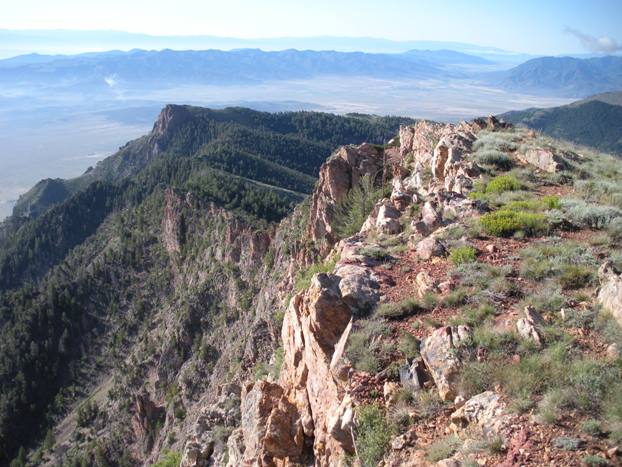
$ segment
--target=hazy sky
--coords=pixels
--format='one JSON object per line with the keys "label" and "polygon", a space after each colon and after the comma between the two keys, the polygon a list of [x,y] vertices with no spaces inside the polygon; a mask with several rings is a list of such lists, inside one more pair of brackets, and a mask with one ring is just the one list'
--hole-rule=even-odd
{"label": "hazy sky", "polygon": [[622,40],[622,0],[522,0],[518,1],[456,0],[163,0],[3,0],[0,17],[0,29],[110,29],[161,35],[212,35],[244,38],[323,35],[383,37],[399,40],[438,40],[468,42],[535,54],[585,52],[589,49],[608,52],[619,51]]}

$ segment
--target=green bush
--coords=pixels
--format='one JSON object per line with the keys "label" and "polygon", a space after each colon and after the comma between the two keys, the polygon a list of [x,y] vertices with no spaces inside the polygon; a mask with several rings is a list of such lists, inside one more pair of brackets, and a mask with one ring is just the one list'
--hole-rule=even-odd
{"label": "green bush", "polygon": [[506,154],[500,151],[493,149],[485,149],[487,150],[478,151],[476,154],[476,160],[478,164],[484,165],[493,166],[497,169],[507,171],[513,168],[514,164],[514,160]]}
{"label": "green bush", "polygon": [[615,242],[622,242],[622,218],[615,218],[608,224],[607,228],[607,232],[611,238]]}
{"label": "green bush", "polygon": [[357,186],[353,187],[343,199],[339,202],[335,208],[333,225],[332,226],[339,239],[345,238],[353,235],[359,231],[372,210],[376,202],[384,197],[386,191],[381,187],[376,187],[373,180],[369,176],[365,176]]}
{"label": "green bush", "polygon": [[350,335],[346,349],[346,355],[357,370],[370,373],[374,373],[378,371],[380,363],[376,354],[382,350],[378,338],[389,334],[389,329],[384,322],[377,320],[358,320],[357,327]]}
{"label": "green bush", "polygon": [[420,347],[418,339],[414,336],[406,331],[402,331],[400,335],[398,345],[398,349],[403,353],[405,358],[409,360],[418,356],[419,354],[419,347]]}
{"label": "green bush", "polygon": [[417,410],[417,414],[424,419],[429,419],[436,416],[446,408],[446,404],[440,397],[436,390],[422,390],[417,393],[415,399],[414,403]]}
{"label": "green bush", "polygon": [[591,436],[597,437],[601,435],[603,431],[602,425],[600,421],[595,419],[588,419],[582,424],[581,429],[583,432]]}
{"label": "green bush", "polygon": [[454,265],[460,265],[466,263],[470,263],[476,261],[477,251],[474,247],[466,245],[452,248],[451,247],[449,257]]}
{"label": "green bush", "polygon": [[500,175],[490,180],[486,186],[486,193],[492,193],[499,194],[508,191],[514,191],[522,189],[522,184],[514,177],[510,175]]}
{"label": "green bush", "polygon": [[602,229],[607,228],[614,219],[622,218],[622,209],[616,207],[587,203],[585,201],[576,199],[564,199],[561,203],[561,207],[573,224],[580,227],[587,227],[595,229]]}
{"label": "green bush", "polygon": [[506,210],[517,211],[528,211],[537,212],[561,208],[561,202],[559,196],[547,196],[537,199],[533,199],[513,201],[506,203],[502,208]]}
{"label": "green bush", "polygon": [[534,235],[543,234],[548,231],[548,223],[546,217],[542,214],[502,209],[483,215],[480,219],[481,224],[485,232],[491,235],[499,237],[508,237],[513,235],[518,232],[523,232],[528,235]]}
{"label": "green bush", "polygon": [[426,456],[427,460],[431,462],[436,462],[450,457],[457,452],[462,445],[461,440],[455,435],[450,435],[434,442],[426,448],[427,455]]}
{"label": "green bush", "polygon": [[581,288],[590,285],[594,275],[593,270],[584,266],[574,265],[564,265],[558,279],[561,286],[564,290]]}
{"label": "green bush", "polygon": [[424,301],[411,297],[403,300],[397,303],[384,303],[378,306],[374,314],[375,318],[396,319],[412,315],[418,312],[430,309]]}
{"label": "green bush", "polygon": [[359,406],[356,412],[356,449],[363,467],[375,467],[382,459],[389,445],[394,429],[387,420],[383,410],[376,404]]}
{"label": "green bush", "polygon": [[608,461],[602,457],[597,455],[587,455],[582,458],[583,464],[584,462],[587,466],[594,467],[606,466],[610,465]]}
{"label": "green bush", "polygon": [[182,454],[174,451],[165,451],[158,462],[152,465],[152,467],[178,467],[181,462]]}
{"label": "green bush", "polygon": [[301,291],[307,289],[311,284],[312,279],[315,274],[332,272],[338,259],[337,257],[333,257],[332,259],[328,259],[323,262],[313,264],[303,271],[299,271],[296,277],[296,282],[295,287],[296,291]]}

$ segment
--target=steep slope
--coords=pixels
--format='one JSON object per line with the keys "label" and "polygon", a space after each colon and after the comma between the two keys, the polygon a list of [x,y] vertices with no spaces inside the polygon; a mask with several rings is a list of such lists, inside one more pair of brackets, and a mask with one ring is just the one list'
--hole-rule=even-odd
{"label": "steep slope", "polygon": [[[183,467],[206,465],[387,465],[391,466],[466,465],[615,465],[619,464],[620,413],[621,277],[615,265],[622,256],[618,224],[622,217],[619,188],[613,186],[622,176],[618,162],[606,154],[573,152],[539,136],[510,129],[492,118],[455,126],[423,123],[400,130],[400,150],[373,154],[365,146],[335,153],[323,167],[307,224],[317,234],[344,221],[323,208],[338,205],[352,193],[352,182],[374,174],[378,165],[392,171],[392,195],[379,201],[366,219],[357,218],[359,232],[334,244],[323,260],[299,276],[298,287],[285,312],[281,334],[282,350],[275,352],[272,373],[260,374],[241,388],[240,426],[228,434],[226,447],[208,418],[200,420],[180,462]],[[502,154],[493,160],[488,154],[493,150]],[[219,413],[213,405],[205,413]]]}
{"label": "steep slope", "polygon": [[622,57],[616,56],[603,57],[584,59],[565,57],[545,57],[532,59],[505,72],[502,76],[500,83],[505,88],[518,91],[539,94],[547,93],[567,97],[584,97],[594,94],[609,91],[616,91],[622,89]]}
{"label": "steep slope", "polygon": [[[234,365],[231,359],[243,358],[248,331],[265,335],[270,343],[272,331],[265,314],[250,312],[260,287],[273,283],[272,274],[283,275],[287,268],[278,266],[276,274],[264,259],[275,235],[275,226],[311,190],[320,164],[330,152],[330,142],[386,141],[406,119],[359,116],[345,117],[310,113],[268,114],[238,108],[219,111],[170,105],[164,109],[151,134],[132,142],[77,180],[53,182],[73,193],[45,211],[46,204],[33,199],[28,210],[37,217],[13,217],[3,224],[0,253],[0,320],[3,349],[0,359],[0,444],[3,464],[21,446],[31,446],[41,431],[49,428],[100,379],[106,380],[112,370],[123,379],[112,382],[117,405],[129,418],[132,404],[152,403],[141,398],[142,368],[160,372],[155,395],[159,404],[177,382],[181,366],[193,355],[191,366],[205,378],[215,366],[221,375]],[[133,426],[128,418],[120,417],[119,424],[106,425],[111,456],[125,456],[134,463],[161,452],[154,433],[139,430],[155,428],[138,413],[139,423],[129,435],[127,429]],[[83,440],[80,427],[95,418],[88,408],[73,414],[75,439],[63,439],[56,454],[66,457],[64,450]],[[225,328],[239,329],[239,348],[232,349],[228,340],[215,345]],[[253,362],[262,351],[256,345],[249,350]],[[290,256],[280,252],[274,261],[291,262]],[[300,235],[294,228],[276,238]],[[209,390],[197,387],[196,398]],[[277,298],[271,294],[264,307]]]}
{"label": "steep slope", "polygon": [[[24,397],[48,417],[46,441],[23,456],[36,465],[138,465],[229,466],[360,465],[364,466],[618,464],[622,428],[621,317],[622,214],[621,169],[617,160],[605,154],[582,151],[490,118],[452,126],[427,122],[403,126],[390,146],[364,144],[339,148],[320,168],[319,180],[310,197],[277,223],[265,220],[266,212],[251,207],[232,209],[204,188],[215,175],[196,183],[185,182],[191,175],[175,167],[187,158],[173,157],[150,163],[145,173],[132,177],[141,189],[154,173],[176,173],[156,190],[130,189],[132,202],[115,207],[93,234],[36,284],[3,294],[3,368],[22,367],[23,375],[3,374],[2,408],[34,426],[35,414],[21,404]],[[32,395],[50,399],[49,389],[58,394],[46,411]],[[40,386],[38,376],[46,376],[47,387]],[[10,335],[9,328],[31,334]],[[54,368],[65,369],[61,379]]]}
{"label": "steep slope", "polygon": [[590,146],[611,153],[622,154],[622,136],[619,131],[622,126],[622,105],[616,104],[622,95],[622,92],[613,92],[600,96],[596,96],[564,106],[542,109],[528,109],[521,111],[513,111],[500,115],[507,121],[533,129],[555,138],[568,140],[581,145]]}

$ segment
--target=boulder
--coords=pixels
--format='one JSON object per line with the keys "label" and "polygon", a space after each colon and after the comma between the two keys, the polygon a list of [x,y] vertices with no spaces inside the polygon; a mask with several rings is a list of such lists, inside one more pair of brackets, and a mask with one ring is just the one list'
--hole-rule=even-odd
{"label": "boulder", "polygon": [[454,424],[460,427],[465,427],[470,424],[477,424],[486,436],[497,435],[503,432],[510,424],[511,418],[506,412],[506,406],[501,400],[498,394],[492,391],[487,391],[473,397],[465,402],[463,405],[451,414],[451,419]]}
{"label": "boulder", "polygon": [[424,389],[424,383],[430,379],[424,364],[423,360],[421,357],[414,359],[412,363],[407,363],[399,368],[400,383],[403,387],[414,393]]}
{"label": "boulder", "polygon": [[458,356],[456,349],[464,342],[468,340],[472,337],[471,329],[467,326],[461,325],[459,326],[448,326],[437,329],[424,341],[421,350],[421,355],[434,381],[440,396],[444,400],[453,400],[458,395],[457,390],[457,386],[459,375],[459,371],[462,363]]}
{"label": "boulder", "polygon": [[370,268],[354,264],[339,264],[335,269],[335,274],[340,277],[339,286],[342,300],[349,305],[352,311],[361,313],[369,311],[375,307],[379,300],[379,292],[380,286],[376,277]]}
{"label": "boulder", "polygon": [[523,153],[517,153],[517,156],[522,162],[530,164],[544,171],[551,173],[555,173],[566,168],[566,161],[559,155],[549,148],[531,148]]}
{"label": "boulder", "polygon": [[422,221],[428,228],[432,229],[440,225],[442,221],[442,217],[439,211],[435,202],[430,201],[426,201],[423,206],[421,212],[422,217]]}
{"label": "boulder", "polygon": [[445,253],[445,248],[441,242],[435,237],[430,236],[425,238],[417,243],[416,248],[417,255],[423,260],[428,260],[434,257],[443,256]]}
{"label": "boulder", "polygon": [[534,341],[538,346],[542,346],[542,333],[541,328],[543,324],[543,321],[541,317],[531,305],[524,308],[524,318],[517,320],[516,325],[518,333],[522,338]]}
{"label": "boulder", "polygon": [[402,230],[402,226],[399,218],[402,214],[387,200],[385,200],[380,207],[376,219],[376,227],[379,232],[386,234],[399,234]]}
{"label": "boulder", "polygon": [[422,271],[417,274],[415,280],[415,284],[418,296],[421,297],[425,296],[428,292],[434,292],[436,289],[436,285],[434,280],[427,271]]}
{"label": "boulder", "polygon": [[622,325],[622,274],[613,265],[612,261],[607,261],[599,268],[598,275],[600,284],[600,288],[597,297],[598,302],[607,310],[611,313],[621,327]]}

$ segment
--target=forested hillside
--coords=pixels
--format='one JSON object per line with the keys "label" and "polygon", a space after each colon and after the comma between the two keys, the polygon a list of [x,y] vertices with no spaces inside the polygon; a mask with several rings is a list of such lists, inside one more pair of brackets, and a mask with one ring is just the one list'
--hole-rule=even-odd
{"label": "forested hillside", "polygon": [[539,109],[530,109],[508,112],[501,116],[507,121],[536,130],[555,138],[568,140],[581,145],[590,146],[604,151],[622,155],[622,106],[619,101],[622,96],[622,92],[612,92],[599,95],[564,106]]}
{"label": "forested hillside", "polygon": [[[77,179],[45,181],[19,200],[14,216],[3,223],[0,232],[0,464],[8,463],[21,447],[32,448],[78,398],[82,398],[97,381],[122,367],[131,349],[153,331],[154,319],[175,319],[182,323],[193,323],[193,336],[172,331],[171,340],[158,341],[168,355],[166,363],[174,374],[196,346],[205,346],[206,356],[214,345],[206,336],[217,327],[214,321],[233,324],[249,307],[260,284],[255,276],[265,263],[252,260],[268,245],[263,238],[312,191],[321,164],[337,145],[367,141],[383,145],[407,119],[355,115],[339,116],[309,112],[270,114],[240,108],[213,110],[181,106],[166,106],[150,134],[128,144]],[[140,385],[124,384],[117,394],[119,404],[131,404]],[[108,452],[118,465],[133,465],[134,452]],[[110,441],[108,449],[115,450],[125,443]],[[161,351],[137,353],[154,359]],[[117,432],[109,436],[127,436]]]}

